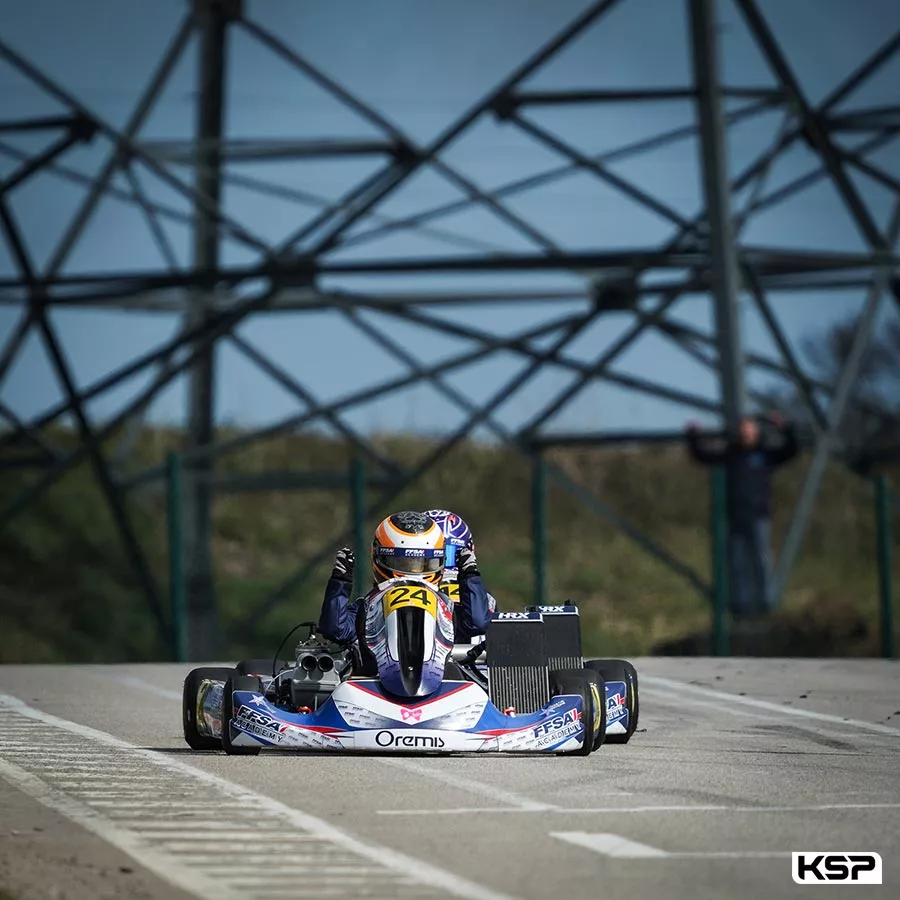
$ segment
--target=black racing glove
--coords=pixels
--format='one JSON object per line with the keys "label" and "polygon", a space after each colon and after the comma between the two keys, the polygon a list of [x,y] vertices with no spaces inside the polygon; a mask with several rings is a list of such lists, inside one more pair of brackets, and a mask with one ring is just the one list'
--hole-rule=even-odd
{"label": "black racing glove", "polygon": [[474,543],[471,539],[466,545],[458,551],[458,566],[460,577],[465,578],[480,575],[475,550]]}
{"label": "black racing glove", "polygon": [[344,547],[337,551],[334,562],[332,574],[332,578],[351,583],[353,582],[355,562],[355,555],[351,548]]}

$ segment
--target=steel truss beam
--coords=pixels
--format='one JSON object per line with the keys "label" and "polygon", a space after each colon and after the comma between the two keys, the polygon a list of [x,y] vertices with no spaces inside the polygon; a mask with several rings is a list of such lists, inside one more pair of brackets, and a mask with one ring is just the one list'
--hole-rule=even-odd
{"label": "steel truss beam", "polygon": [[[193,262],[198,271],[212,272],[219,268],[221,242],[218,224],[222,217],[221,202],[222,184],[220,175],[223,162],[226,100],[225,85],[229,21],[238,11],[220,0],[194,0],[193,6],[199,41],[197,82],[199,89],[196,107],[196,131],[193,146],[193,160],[196,166],[193,241]],[[212,480],[214,476],[214,460],[201,458],[186,464],[183,471],[183,515],[186,631],[187,653],[191,659],[215,659],[221,654],[221,639],[212,551]],[[215,399],[217,342],[209,342],[187,370],[187,416],[185,446],[188,451],[215,442]],[[205,328],[214,313],[208,289],[199,286],[192,294],[184,319],[187,327]]]}
{"label": "steel truss beam", "polygon": [[[655,102],[670,100],[696,100],[699,94],[693,87],[675,88],[663,88],[636,90],[590,90],[568,91],[517,91],[510,94],[507,101],[514,109],[524,105],[541,106],[600,103],[630,103],[638,101]],[[776,104],[784,100],[783,92],[769,88],[732,88],[722,87],[720,92],[723,98],[738,99],[751,99]]]}
{"label": "steel truss beam", "polygon": [[713,307],[718,341],[721,393],[723,402],[726,429],[732,438],[737,438],[746,403],[743,351],[740,335],[738,297],[740,291],[738,253],[735,243],[730,192],[728,187],[725,131],[722,108],[714,0],[689,0],[694,78],[697,89],[697,113],[700,125],[701,151],[704,197],[707,210],[707,237],[713,273]]}
{"label": "steel truss beam", "polygon": [[[0,196],[9,192],[48,165],[74,145],[80,143],[90,143],[97,131],[97,127],[93,121],[83,116],[76,115],[62,120],[54,120],[54,125],[49,127],[64,127],[66,132],[40,153],[32,157],[25,156],[22,165],[10,175],[0,182]],[[0,123],[0,130],[29,130],[27,123]],[[36,128],[41,129],[48,127],[44,119]]]}
{"label": "steel truss beam", "polygon": [[[856,384],[861,364],[875,325],[884,295],[888,287],[892,274],[890,266],[884,266],[878,272],[855,329],[850,349],[838,379],[834,395],[828,409],[826,427],[818,438],[812,458],[785,540],[774,576],[774,596],[777,602],[781,597],[801,547],[816,498],[830,458],[838,447],[837,433]],[[887,246],[894,246],[900,238],[900,198],[895,204],[886,239]]]}
{"label": "steel truss beam", "polygon": [[140,144],[143,150],[162,162],[180,165],[189,165],[195,162],[197,152],[206,153],[212,148],[216,149],[223,162],[260,162],[291,159],[327,158],[386,154],[393,155],[399,151],[398,146],[389,142],[340,139],[305,141],[293,141],[280,139],[254,140],[223,140],[191,142],[175,141],[145,141]]}
{"label": "steel truss beam", "polygon": [[[834,422],[851,386],[846,372],[834,386],[809,377],[776,317],[769,291],[869,289],[864,325],[884,288],[900,293],[891,275],[900,262],[847,173],[851,167],[900,194],[900,180],[868,158],[900,135],[900,107],[849,107],[848,98],[900,51],[900,28],[815,109],[805,97],[788,60],[753,0],[734,0],[779,83],[774,87],[718,85],[711,0],[686,0],[694,49],[694,81],[687,86],[612,90],[545,91],[528,88],[528,78],[625,0],[596,1],[427,145],[422,146],[267,29],[247,18],[235,0],[203,0],[189,10],[126,125],[119,132],[0,40],[0,55],[68,110],[62,116],[0,124],[0,132],[59,129],[63,134],[35,158],[0,140],[0,153],[20,164],[0,187],[0,225],[20,277],[0,279],[0,304],[22,305],[21,317],[0,348],[0,388],[32,328],[40,335],[66,399],[28,421],[0,402],[0,415],[12,428],[0,437],[0,453],[26,446],[35,453],[8,462],[45,466],[32,485],[0,512],[0,527],[6,526],[34,497],[82,460],[89,459],[161,631],[168,627],[121,493],[159,478],[160,468],[113,476],[102,447],[121,427],[127,426],[116,469],[122,471],[145,412],[158,392],[183,372],[194,372],[195,404],[185,462],[195,480],[191,564],[204,563],[209,584],[209,504],[213,487],[271,487],[275,482],[253,476],[230,483],[214,474],[214,461],[264,438],[322,421],[378,466],[381,489],[367,513],[381,509],[480,426],[525,455],[548,438],[541,431],[591,383],[606,382],[723,416],[731,431],[741,411],[744,366],[756,366],[794,382],[819,436],[814,467],[834,451]],[[206,49],[222,48],[228,28],[240,28],[374,127],[380,138],[356,140],[318,138],[221,140],[224,63],[210,59],[198,138],[195,142],[142,140],[141,130],[192,36],[202,30],[208,14],[218,16],[218,37]],[[250,316],[266,311],[309,312],[332,309],[405,366],[407,371],[328,403],[234,330]],[[578,173],[587,173],[674,226],[674,236],[659,247],[566,251],[541,226],[516,212],[507,200]],[[175,337],[79,391],[47,310],[53,307],[156,309],[184,317]],[[406,472],[347,424],[343,414],[375,399],[425,381],[464,415],[464,422]],[[832,181],[870,249],[862,253],[802,252],[734,243],[753,218],[825,180]],[[671,100],[695,104],[698,121],[600,154],[584,153],[527,114],[540,106],[641,103]],[[296,398],[303,410],[259,431],[218,442],[210,403],[215,347],[223,338]],[[563,157],[563,165],[486,190],[443,157],[444,151],[487,115],[506,123]],[[143,272],[62,273],[102,198],[112,196],[139,211],[160,254],[163,266]],[[43,272],[37,272],[3,195],[44,172],[90,187]],[[706,202],[695,215],[688,215],[612,169],[615,163],[700,135]],[[348,156],[383,156],[381,167],[337,200],[228,171],[230,162]],[[723,405],[665,383],[612,370],[615,360],[651,329],[723,377]],[[372,279],[405,273],[559,273],[574,277],[572,289],[542,292],[530,286],[500,291],[379,292]],[[217,191],[227,182],[316,209],[313,218],[275,246],[220,211]],[[578,310],[510,336],[428,314],[428,306],[538,302],[580,301]],[[634,296],[623,309],[635,321],[609,349],[584,363],[566,350],[574,337],[607,313],[595,294],[594,277],[624,270],[634,277]],[[780,108],[785,120],[773,144],[727,183],[721,129]],[[470,255],[335,260],[332,253],[409,229],[470,251]],[[464,198],[397,218],[378,212],[384,201],[425,167],[461,191]],[[500,352],[514,353],[523,367],[477,404],[446,382],[449,374]],[[570,383],[514,429],[499,425],[494,414],[548,365],[573,375]],[[511,253],[502,245],[436,227],[442,218],[478,206],[522,235],[535,252]],[[374,319],[409,323],[471,342],[475,348],[438,364],[400,343]],[[708,590],[697,574],[551,466],[557,481],[700,590]],[[782,359],[742,352],[734,323],[735,297],[748,292],[772,335]],[[85,404],[147,370],[154,377],[109,423],[97,428],[84,415]],[[679,296],[712,293],[717,297],[718,327],[712,335],[668,318]],[[799,140],[811,147],[821,160],[814,168],[767,193],[764,187],[772,167]],[[112,149],[96,177],[77,171],[59,158],[77,140],[107,140]],[[195,225],[195,264],[183,271],[163,225],[168,220]],[[331,541],[254,611],[263,615],[285,598],[334,550]],[[63,455],[48,442],[46,430],[64,414],[74,414],[82,443]],[[193,217],[157,201],[143,184],[143,171],[150,171],[194,206]],[[784,584],[816,489],[809,484],[778,570]],[[221,266],[217,248],[226,240],[251,249],[259,259],[244,266]],[[191,187],[169,169],[191,164],[198,180]],[[365,293],[342,286],[352,276],[367,276]],[[835,135],[858,133],[866,139],[848,149]],[[732,197],[749,188],[742,210],[731,214]],[[666,269],[677,273],[665,283],[654,277]],[[821,408],[821,393],[833,396],[827,412]],[[724,98],[746,104],[723,111]],[[887,422],[885,410],[870,408],[870,414]],[[127,187],[111,183],[121,170]]]}
{"label": "steel truss beam", "polygon": [[[278,290],[271,303],[257,313],[311,312],[373,304],[386,308],[486,306],[581,300],[591,298],[590,286],[577,290],[539,291],[526,289],[509,291],[409,292],[402,293],[371,291],[363,299],[340,290],[283,287]],[[85,293],[47,304],[57,308],[84,308],[180,314],[186,311],[190,293],[177,287],[165,290],[141,291],[130,297],[111,293],[95,294]],[[873,279],[866,271],[860,270],[848,275],[825,272],[762,276],[745,265],[744,272],[754,271],[754,282],[765,290],[788,294],[795,292],[861,291],[871,286]],[[707,295],[711,283],[709,273],[697,268],[691,278],[633,284],[635,302],[674,292],[684,295]],[[233,295],[226,291],[216,291],[211,297],[211,308],[225,313],[236,304]],[[27,297],[13,298],[0,296],[0,306],[15,308],[27,307]]]}
{"label": "steel truss beam", "polygon": [[[188,287],[210,290],[214,287],[236,287],[260,279],[273,280],[278,286],[302,284],[313,286],[321,276],[351,275],[356,276],[476,272],[495,274],[526,272],[599,272],[610,270],[666,271],[708,266],[708,257],[700,250],[668,252],[643,248],[554,255],[520,253],[483,256],[432,257],[416,259],[377,259],[328,263],[302,259],[256,265],[173,273],[138,272],[114,276],[90,274],[54,278],[44,281],[48,290],[57,289],[47,302],[74,305],[107,297],[137,296],[149,291]],[[783,277],[808,274],[864,271],[883,264],[900,266],[900,255],[888,252],[780,251],[772,247],[744,246],[739,255],[764,277]],[[0,290],[18,290],[21,286],[15,279],[0,279]]]}

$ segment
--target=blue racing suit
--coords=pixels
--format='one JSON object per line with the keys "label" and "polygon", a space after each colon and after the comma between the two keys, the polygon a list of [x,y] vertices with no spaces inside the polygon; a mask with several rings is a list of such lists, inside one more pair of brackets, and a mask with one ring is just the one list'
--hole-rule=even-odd
{"label": "blue racing suit", "polygon": [[[338,643],[348,643],[358,638],[357,615],[363,609],[366,600],[377,592],[377,587],[365,597],[350,601],[352,586],[349,581],[332,576],[327,582],[318,627],[322,635]],[[465,643],[486,632],[489,616],[489,596],[480,575],[470,575],[459,580],[459,602],[455,604],[454,625],[456,643]]]}

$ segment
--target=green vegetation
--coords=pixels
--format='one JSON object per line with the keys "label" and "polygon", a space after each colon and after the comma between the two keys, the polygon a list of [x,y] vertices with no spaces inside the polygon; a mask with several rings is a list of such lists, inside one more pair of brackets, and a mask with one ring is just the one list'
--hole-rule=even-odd
{"label": "green vegetation", "polygon": [[[90,469],[86,464],[66,475],[0,535],[0,662],[113,661],[168,658],[170,651],[157,640],[154,626]],[[553,601],[571,598],[580,604],[588,646],[596,653],[639,655],[670,646],[704,650],[703,643],[689,641],[709,628],[708,602],[685,582],[549,479],[549,593]],[[215,504],[215,552],[221,611],[229,641],[228,655],[267,653],[294,622],[317,615],[329,563],[319,566],[310,579],[250,630],[239,623],[279,584],[350,523],[347,493],[318,491],[222,494]],[[875,521],[870,484],[835,467],[826,479],[801,559],[774,627],[754,650],[839,655],[874,655],[878,653]],[[479,559],[489,587],[507,610],[531,600],[530,471],[528,461],[505,449],[464,442],[390,508],[452,507],[468,519],[477,537]],[[682,447],[555,451],[551,460],[594,491],[604,503],[708,578],[708,472],[688,461]],[[345,470],[350,459],[347,446],[315,434],[300,434],[255,445],[222,460],[219,471]],[[165,598],[167,576],[164,493],[157,487],[131,493],[129,507]],[[778,547],[807,462],[803,458],[776,475],[776,543]],[[158,464],[181,437],[158,428],[142,434],[134,465]],[[375,442],[409,464],[426,455],[434,443],[413,438],[381,437]],[[36,474],[0,469],[0,502],[4,505]],[[56,432],[57,444],[73,438]]]}

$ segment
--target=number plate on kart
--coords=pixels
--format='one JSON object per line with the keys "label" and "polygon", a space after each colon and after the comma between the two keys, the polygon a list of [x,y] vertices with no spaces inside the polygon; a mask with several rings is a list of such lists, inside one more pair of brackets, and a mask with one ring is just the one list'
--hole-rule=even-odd
{"label": "number plate on kart", "polygon": [[399,608],[412,607],[419,608],[430,612],[434,615],[436,608],[436,599],[433,593],[424,587],[417,587],[405,585],[388,589],[384,594],[382,599],[385,618]]}

